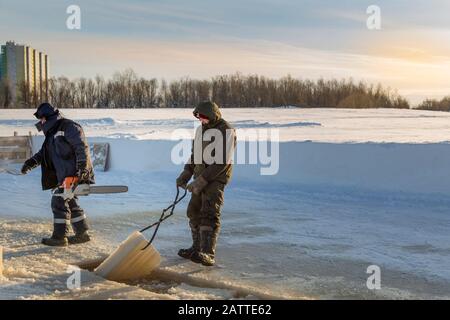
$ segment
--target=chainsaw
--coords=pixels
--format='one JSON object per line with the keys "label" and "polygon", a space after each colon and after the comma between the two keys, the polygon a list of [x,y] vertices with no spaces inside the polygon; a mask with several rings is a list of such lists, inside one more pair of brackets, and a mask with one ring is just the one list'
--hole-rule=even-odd
{"label": "chainsaw", "polygon": [[[77,196],[87,196],[91,194],[110,194],[123,193],[128,192],[128,186],[92,186],[88,184],[78,184],[79,178],[77,177],[66,177],[63,183],[53,194],[55,196],[60,196],[64,198],[64,200],[71,199]],[[61,188],[63,190],[61,193]]]}

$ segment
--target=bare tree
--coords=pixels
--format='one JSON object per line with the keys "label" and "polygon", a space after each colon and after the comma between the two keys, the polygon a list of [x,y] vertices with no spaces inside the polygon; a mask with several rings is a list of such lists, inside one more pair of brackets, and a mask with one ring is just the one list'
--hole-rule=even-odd
{"label": "bare tree", "polygon": [[[243,75],[239,73],[228,75],[221,75],[205,80],[198,80],[185,77],[168,82],[163,80],[139,78],[133,70],[129,69],[122,72],[116,72],[111,79],[106,80],[97,75],[94,80],[82,78],[74,80],[70,80],[64,77],[49,79],[49,100],[58,107],[71,108],[144,108],[165,107],[174,108],[178,107],[191,108],[201,101],[208,100],[214,100],[223,107],[248,107],[252,108],[289,106],[302,107],[365,108],[409,108],[408,102],[394,91],[379,84],[375,85],[362,82],[355,82],[351,79],[319,79],[315,81],[298,79],[288,75],[279,79],[273,79],[257,75]],[[437,108],[438,103],[427,102],[423,108]],[[34,104],[33,93],[30,94],[29,104]],[[1,98],[0,102],[4,102],[6,98]]]}

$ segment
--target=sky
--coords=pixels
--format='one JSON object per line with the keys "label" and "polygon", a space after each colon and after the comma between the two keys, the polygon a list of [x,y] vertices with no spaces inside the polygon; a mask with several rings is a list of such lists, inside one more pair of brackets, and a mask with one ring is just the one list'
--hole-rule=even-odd
{"label": "sky", "polygon": [[[0,43],[10,40],[29,45],[48,54],[50,58],[50,75],[55,76],[65,75],[70,78],[93,77],[98,74],[108,78],[115,72],[131,67],[142,77],[172,79],[183,77],[204,79],[215,75],[232,73],[257,74],[278,78],[288,74],[301,79],[336,78],[351,78],[385,85],[397,90],[414,104],[426,98],[439,98],[450,94],[450,0],[343,0],[339,1],[317,0],[156,0],[107,1],[93,0],[44,0],[40,1],[0,0]],[[81,10],[81,30],[69,30],[65,24],[70,15],[65,12],[70,5],[78,5]],[[365,23],[370,15],[366,11],[371,4],[380,7],[381,30],[370,30]]]}

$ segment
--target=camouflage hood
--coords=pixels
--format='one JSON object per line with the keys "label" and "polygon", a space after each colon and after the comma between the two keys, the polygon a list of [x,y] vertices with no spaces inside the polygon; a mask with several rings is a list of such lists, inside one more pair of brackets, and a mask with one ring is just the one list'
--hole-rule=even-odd
{"label": "camouflage hood", "polygon": [[[192,152],[190,160],[183,168],[197,179],[201,175],[206,181],[226,184],[231,180],[233,166],[230,162],[228,156],[233,154],[229,151],[234,151],[236,144],[236,135],[234,129],[227,121],[223,119],[220,111],[218,105],[213,102],[207,101],[199,104],[194,111],[195,116],[203,115],[210,120],[209,124],[197,127],[192,146]],[[216,136],[213,137],[213,141],[207,139],[203,139],[205,132],[210,129],[215,129],[220,132],[223,138],[223,148],[222,156],[218,159],[214,159],[213,165],[205,162],[203,157],[205,150],[215,141]],[[201,161],[196,161],[194,153],[198,151],[201,153]],[[215,148],[207,152],[213,152],[215,158]]]}
{"label": "camouflage hood", "polygon": [[211,121],[210,125],[213,125],[219,121],[222,117],[221,113],[217,104],[213,102],[207,101],[208,102],[203,102],[198,105],[194,110],[194,115],[198,113],[203,115],[207,117]]}

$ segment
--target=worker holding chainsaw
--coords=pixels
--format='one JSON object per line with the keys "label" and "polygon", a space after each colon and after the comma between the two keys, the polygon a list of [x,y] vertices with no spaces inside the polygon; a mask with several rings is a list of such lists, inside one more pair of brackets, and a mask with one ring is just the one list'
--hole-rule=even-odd
{"label": "worker holding chainsaw", "polygon": [[[85,213],[79,205],[76,195],[68,196],[64,189],[73,188],[78,184],[94,184],[94,174],[89,151],[89,147],[86,141],[82,127],[73,121],[63,117],[58,110],[48,103],[42,103],[34,114],[39,121],[36,125],[37,129],[45,134],[45,140],[40,151],[25,162],[21,170],[22,174],[26,174],[33,169],[40,165],[42,172],[42,186],[43,190],[53,189],[51,204],[54,217],[54,229],[51,237],[42,239],[43,244],[51,246],[66,246],[70,244],[84,243],[90,241]],[[71,223],[75,236],[68,237],[69,229]]]}
{"label": "worker holding chainsaw", "polygon": [[[197,129],[193,144],[191,157],[176,181],[178,187],[187,188],[192,194],[187,210],[193,243],[190,248],[179,250],[178,255],[182,257],[207,266],[215,265],[215,250],[220,228],[220,219],[221,211],[224,201],[224,190],[232,175],[232,158],[236,143],[235,131],[229,123],[222,118],[218,105],[213,102],[207,101],[199,104],[194,111],[194,116],[199,119],[202,125]],[[195,181],[188,184],[193,176]]]}

